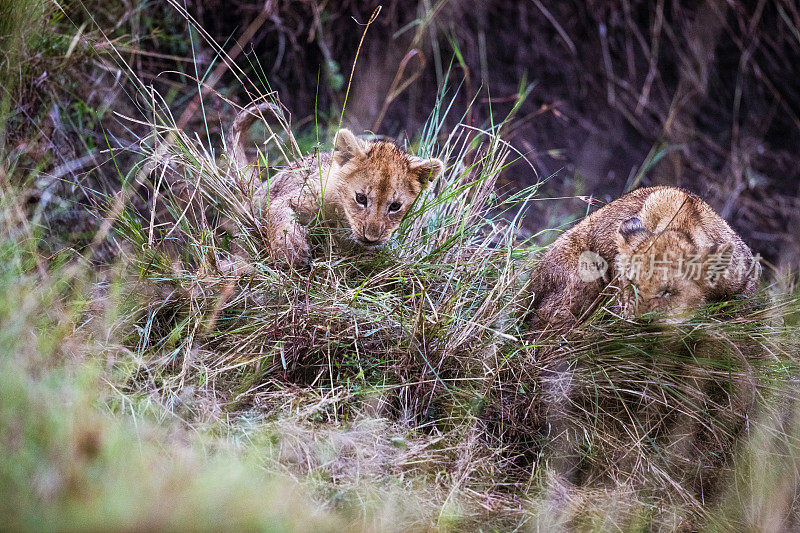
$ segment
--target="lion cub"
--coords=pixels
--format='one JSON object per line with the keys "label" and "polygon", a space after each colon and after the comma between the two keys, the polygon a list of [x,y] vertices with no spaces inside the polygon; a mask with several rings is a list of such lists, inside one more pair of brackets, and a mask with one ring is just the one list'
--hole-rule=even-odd
{"label": "lion cub", "polygon": [[[308,229],[311,224],[320,224],[332,229],[337,245],[344,249],[356,248],[365,249],[375,248],[385,243],[397,227],[416,198],[445,169],[441,160],[433,158],[427,159],[411,156],[390,142],[371,142],[360,140],[350,130],[342,129],[337,134],[333,152],[310,155],[292,162],[254,190],[251,203],[255,218],[259,222],[271,256],[297,266],[310,262],[310,249],[307,241]],[[274,109],[270,103],[246,107],[234,121],[231,135],[236,162],[241,169],[248,166],[241,143],[243,134],[263,110]]]}
{"label": "lion cub", "polygon": [[617,304],[623,317],[634,317],[653,311],[663,313],[671,322],[694,308],[707,302],[752,295],[756,290],[761,268],[749,249],[736,232],[699,197],[677,188],[660,186],[636,190],[610,203],[587,217],[556,240],[535,267],[532,276],[534,328],[552,327],[562,329],[573,325],[583,314],[588,312],[608,285],[617,289]]}

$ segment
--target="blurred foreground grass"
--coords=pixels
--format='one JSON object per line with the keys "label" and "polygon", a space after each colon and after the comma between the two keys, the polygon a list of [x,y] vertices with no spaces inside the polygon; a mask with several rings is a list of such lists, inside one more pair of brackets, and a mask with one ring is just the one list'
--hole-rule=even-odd
{"label": "blurred foreground grass", "polygon": [[[104,367],[110,360],[131,357],[131,353],[113,342],[112,322],[98,325],[111,315],[87,315],[88,294],[72,290],[95,282],[88,268],[54,268],[38,264],[32,240],[9,236],[9,216],[5,216],[1,248],[0,301],[0,477],[0,514],[5,530],[152,530],[175,529],[268,530],[272,531],[339,529],[343,524],[308,501],[290,477],[268,475],[247,452],[224,441],[193,432],[174,419],[138,414],[123,403],[117,412],[110,411],[107,402],[116,393]],[[107,293],[102,299],[102,310],[114,314],[122,303]],[[9,190],[4,190],[3,214],[8,215]]]}

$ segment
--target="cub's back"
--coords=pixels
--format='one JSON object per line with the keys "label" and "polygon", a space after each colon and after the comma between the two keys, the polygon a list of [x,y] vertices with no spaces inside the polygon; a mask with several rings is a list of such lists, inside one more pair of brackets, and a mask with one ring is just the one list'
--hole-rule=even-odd
{"label": "cub's back", "polygon": [[[659,234],[667,229],[681,233],[699,249],[708,249],[723,244],[732,244],[734,258],[752,258],[751,252],[734,230],[700,197],[679,188],[663,186],[636,189],[591,214],[558,238],[535,266],[530,287],[533,292],[534,326],[550,324],[558,327],[573,322],[590,307],[613,277],[616,258],[620,253],[619,242],[623,224],[632,219],[641,220],[641,224],[652,234]],[[588,280],[579,270],[580,261],[586,261],[585,252],[591,252],[593,264],[599,264],[597,277]]]}
{"label": "cub's back", "polygon": [[606,261],[610,261],[616,256],[616,233],[621,223],[639,213],[645,205],[648,198],[655,193],[663,191],[676,195],[681,194],[685,197],[688,193],[680,189],[669,187],[657,186],[638,189],[628,193],[590,214],[554,241],[537,265],[537,269],[547,269],[547,263],[556,260],[561,263],[577,265],[578,258],[583,251],[590,250],[600,254]]}

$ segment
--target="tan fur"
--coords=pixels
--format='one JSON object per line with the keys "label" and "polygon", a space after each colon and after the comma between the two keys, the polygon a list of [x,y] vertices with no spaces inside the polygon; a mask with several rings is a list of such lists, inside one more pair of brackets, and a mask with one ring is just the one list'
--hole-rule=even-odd
{"label": "tan fur", "polygon": [[[438,159],[425,159],[409,155],[391,143],[362,141],[345,128],[337,134],[333,154],[316,154],[294,161],[256,189],[252,198],[252,206],[257,220],[263,221],[263,230],[272,256],[296,265],[309,261],[310,252],[307,240],[308,226],[314,223],[333,228],[339,247],[374,248],[386,242],[397,227],[416,198],[443,170],[444,164]],[[250,106],[234,121],[233,136],[235,154],[241,167],[248,166],[241,145],[242,134],[252,123],[260,106]]]}
{"label": "tan fur", "polygon": [[[627,317],[639,316],[650,311],[659,311],[673,319],[706,302],[728,299],[741,295],[750,296],[755,292],[761,268],[737,233],[698,196],[674,187],[652,187],[635,190],[591,214],[556,240],[535,267],[532,277],[534,328],[555,327],[560,329],[571,325],[590,309],[609,284],[619,290],[617,302],[621,313]],[[597,254],[608,264],[608,270],[602,278],[591,281],[581,278],[579,267],[581,253],[588,250]]]}

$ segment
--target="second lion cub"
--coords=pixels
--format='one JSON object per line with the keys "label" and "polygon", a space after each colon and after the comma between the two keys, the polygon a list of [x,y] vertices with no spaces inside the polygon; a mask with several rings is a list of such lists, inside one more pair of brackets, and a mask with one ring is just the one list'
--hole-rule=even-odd
{"label": "second lion cub", "polygon": [[674,319],[707,302],[729,299],[740,295],[749,296],[755,292],[761,269],[750,250],[735,231],[699,197],[678,188],[659,186],[635,190],[610,203],[587,217],[556,240],[535,267],[532,276],[534,328],[553,327],[560,330],[573,324],[592,307],[607,286],[615,287],[618,312],[627,318],[654,311],[662,312],[669,319]]}
{"label": "second lion cub", "polygon": [[[301,265],[310,261],[310,249],[307,241],[309,225],[315,221],[331,228],[338,244],[345,248],[374,248],[385,243],[397,227],[416,198],[445,169],[441,160],[434,158],[421,158],[410,155],[392,143],[362,141],[345,128],[337,133],[333,152],[310,155],[292,162],[254,190],[251,203],[256,220],[263,222],[263,230],[271,256],[294,265]],[[234,121],[231,136],[236,162],[242,169],[248,165],[241,142],[243,134],[262,112],[274,109],[273,104],[263,103],[245,108]]]}

